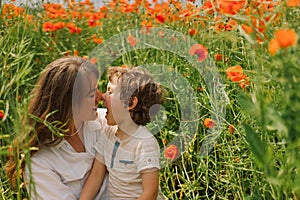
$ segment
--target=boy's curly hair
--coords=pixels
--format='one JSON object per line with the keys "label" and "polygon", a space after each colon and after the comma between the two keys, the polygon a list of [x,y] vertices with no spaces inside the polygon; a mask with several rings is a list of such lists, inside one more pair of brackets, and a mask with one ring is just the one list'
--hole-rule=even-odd
{"label": "boy's curly hair", "polygon": [[140,67],[129,68],[115,67],[109,67],[107,70],[107,74],[110,81],[111,81],[113,77],[117,77],[118,83],[120,86],[120,98],[123,102],[125,107],[131,106],[133,102],[132,103],[132,98],[135,97],[139,100],[137,106],[130,110],[129,111],[132,119],[136,124],[141,125],[145,125],[150,122],[152,117],[158,113],[160,106],[163,102],[163,93],[159,83],[154,82],[153,77],[144,69]]}

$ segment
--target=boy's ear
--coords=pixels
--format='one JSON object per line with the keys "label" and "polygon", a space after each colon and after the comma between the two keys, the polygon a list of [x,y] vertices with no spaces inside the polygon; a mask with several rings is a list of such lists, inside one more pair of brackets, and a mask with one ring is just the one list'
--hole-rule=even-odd
{"label": "boy's ear", "polygon": [[131,110],[135,108],[137,106],[138,102],[138,98],[137,97],[133,97],[132,99],[131,97],[131,104],[132,105],[128,106],[127,110]]}

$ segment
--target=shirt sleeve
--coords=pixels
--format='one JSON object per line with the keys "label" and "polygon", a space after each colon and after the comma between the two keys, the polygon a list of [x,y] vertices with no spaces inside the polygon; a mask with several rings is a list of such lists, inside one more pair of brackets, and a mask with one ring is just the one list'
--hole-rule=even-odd
{"label": "shirt sleeve", "polygon": [[136,158],[137,168],[137,172],[140,173],[144,170],[148,169],[152,169],[155,168],[160,169],[159,161],[160,151],[159,145],[154,137],[150,138],[152,139],[143,140],[138,144],[136,152]]}
{"label": "shirt sleeve", "polygon": [[69,187],[63,184],[58,174],[42,164],[42,163],[32,159],[30,167],[30,172],[27,165],[24,172],[24,179],[26,183],[26,187],[31,200],[58,200],[56,199],[65,200],[77,200],[76,196],[72,192]]}

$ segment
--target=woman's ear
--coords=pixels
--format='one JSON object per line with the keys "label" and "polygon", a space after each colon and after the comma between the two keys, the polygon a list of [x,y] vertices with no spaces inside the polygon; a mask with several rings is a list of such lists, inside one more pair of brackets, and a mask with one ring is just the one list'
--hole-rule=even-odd
{"label": "woman's ear", "polygon": [[132,105],[128,106],[127,110],[131,110],[135,108],[137,106],[138,102],[138,98],[136,97],[132,97],[131,100],[131,104]]}

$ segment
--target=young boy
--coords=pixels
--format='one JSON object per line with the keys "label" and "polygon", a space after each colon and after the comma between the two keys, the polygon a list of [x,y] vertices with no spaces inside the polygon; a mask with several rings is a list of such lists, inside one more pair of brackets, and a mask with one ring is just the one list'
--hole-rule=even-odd
{"label": "young boy", "polygon": [[96,157],[90,174],[82,191],[80,199],[93,199],[95,195],[101,186],[106,169],[109,173],[109,191],[110,199],[135,199],[144,200],[165,199],[159,189],[159,164],[160,148],[154,136],[146,129],[145,125],[151,121],[151,115],[158,112],[157,106],[162,103],[162,92],[160,87],[146,71],[141,68],[132,68],[132,69],[117,67],[110,67],[108,71],[109,82],[107,86],[107,91],[104,97],[104,105],[107,109],[106,116],[107,124],[111,126],[116,125],[116,129],[107,128],[103,133],[96,146]]}

